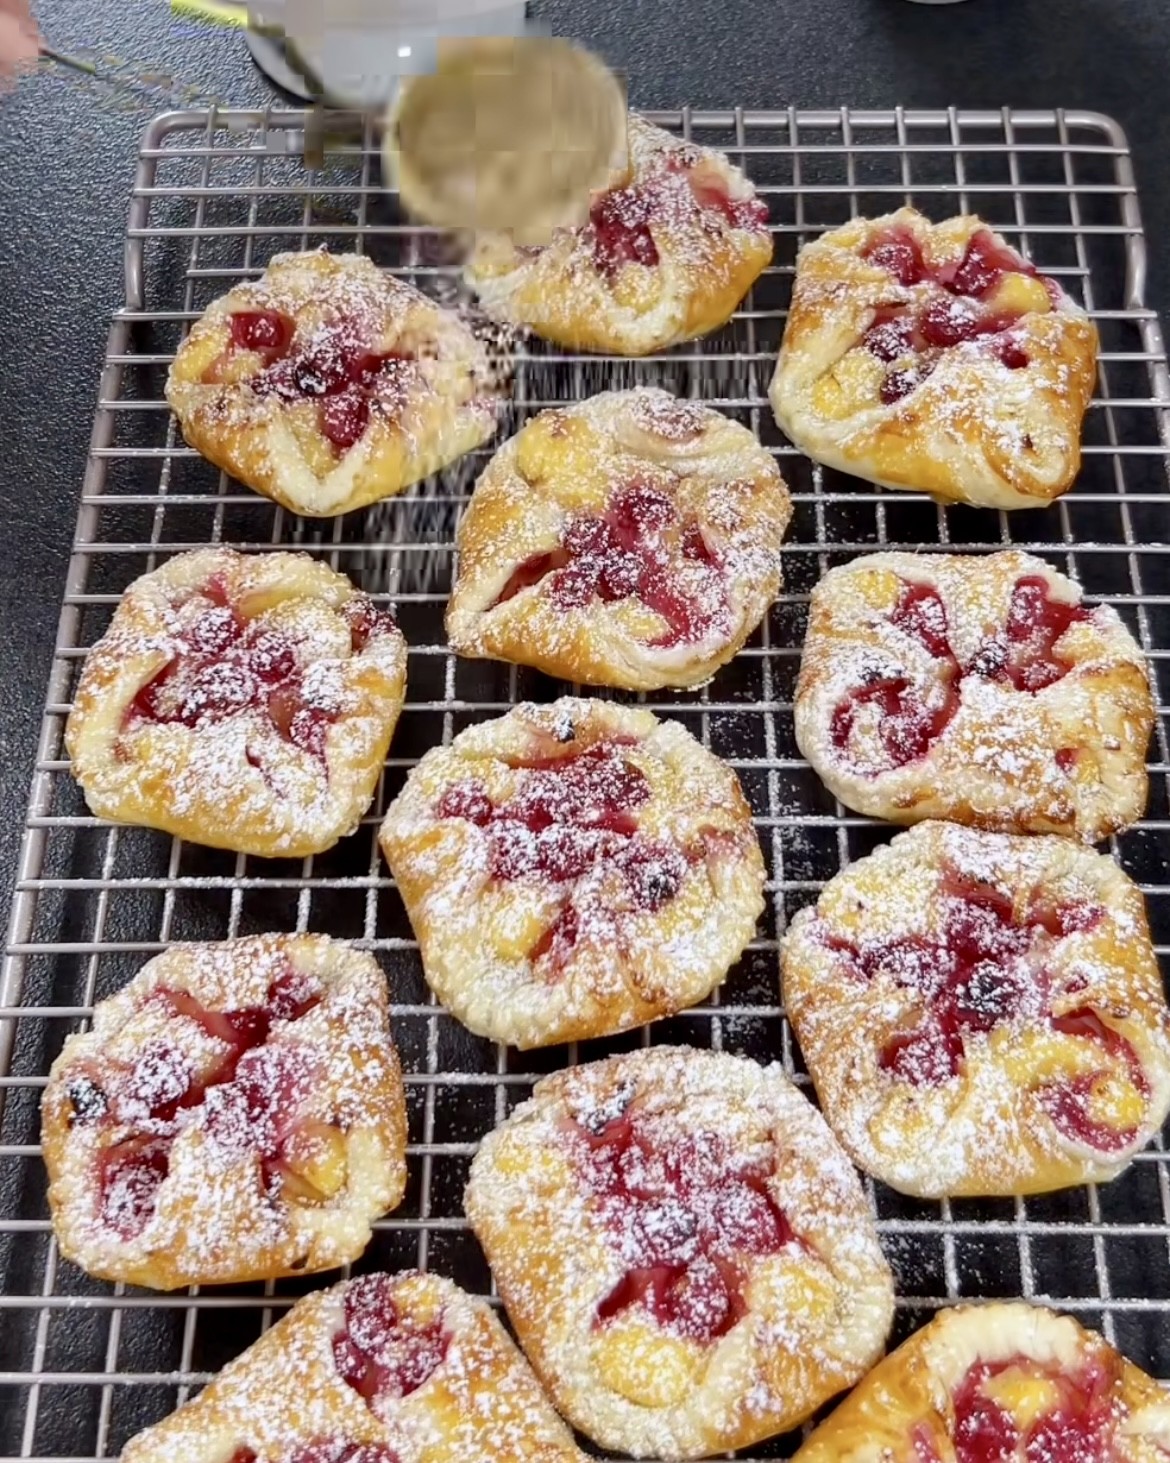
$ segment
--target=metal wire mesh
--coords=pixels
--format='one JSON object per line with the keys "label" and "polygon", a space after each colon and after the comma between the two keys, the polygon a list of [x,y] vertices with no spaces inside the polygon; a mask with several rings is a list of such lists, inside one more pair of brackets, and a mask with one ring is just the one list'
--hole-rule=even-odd
{"label": "metal wire mesh", "polygon": [[[462,1217],[461,1190],[476,1141],[526,1095],[540,1072],[647,1041],[704,1044],[783,1064],[798,1082],[808,1083],[777,1000],[776,945],[785,920],[847,862],[884,840],[889,830],[844,812],[797,755],[790,705],[810,588],[829,566],[876,547],[1036,550],[1119,610],[1150,652],[1160,700],[1149,815],[1112,849],[1146,892],[1159,953],[1170,954],[1170,816],[1165,718],[1170,660],[1167,510],[1170,504],[1170,385],[1159,326],[1143,302],[1145,253],[1126,139],[1108,118],[1074,112],[680,112],[654,120],[730,152],[770,201],[777,256],[730,324],[708,338],[645,361],[580,360],[531,342],[518,360],[511,430],[539,408],[605,387],[652,382],[707,401],[748,425],[775,451],[796,500],[783,593],[750,645],[702,691],[649,698],[737,767],[770,865],[769,911],[756,939],[710,1004],[625,1038],[524,1055],[473,1038],[431,1001],[401,902],[376,852],[375,825],[412,764],[430,746],[524,698],[549,699],[561,688],[530,670],[454,659],[442,642],[441,617],[452,568],[451,527],[489,448],[446,477],[376,510],[323,523],[301,521],[229,481],[184,445],[161,397],[166,368],[187,325],[216,296],[287,247],[355,248],[431,290],[453,277],[427,233],[405,227],[378,183],[376,146],[369,132],[309,174],[301,158],[304,118],[298,113],[175,113],[155,120],[144,139],[126,241],[126,302],[113,319],[40,745],[0,993],[0,1275],[0,1453],[44,1459],[113,1457],[131,1433],[172,1409],[318,1280],[157,1296],[91,1280],[59,1258],[48,1226],[36,1111],[48,1066],[69,1031],[167,942],[276,929],[321,930],[376,951],[390,979],[411,1115],[411,1186],[402,1208],[380,1224],[362,1268],[427,1265],[486,1295],[491,1277]],[[269,862],[198,848],[149,831],[107,826],[89,816],[62,757],[61,733],[77,668],[128,582],[172,553],[211,542],[309,548],[375,591],[394,609],[411,648],[408,701],[375,804],[358,834],[314,860]],[[857,212],[880,213],[907,200],[937,217],[973,208],[1084,301],[1102,333],[1101,367],[1078,485],[1057,507],[1005,516],[872,489],[801,459],[774,427],[764,394],[782,330],[798,244]],[[1170,1162],[1161,1143],[1114,1183],[1036,1199],[918,1203],[870,1186],[884,1242],[898,1279],[897,1340],[941,1305],[961,1297],[1042,1297],[1096,1326],[1153,1373],[1170,1379]],[[796,1437],[756,1449],[757,1458],[790,1457]]]}

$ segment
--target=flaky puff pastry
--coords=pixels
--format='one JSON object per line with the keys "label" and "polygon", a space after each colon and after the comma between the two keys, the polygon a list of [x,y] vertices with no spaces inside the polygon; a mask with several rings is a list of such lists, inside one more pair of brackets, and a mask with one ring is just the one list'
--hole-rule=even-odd
{"label": "flaky puff pastry", "polygon": [[178,556],[129,585],[108,629],[87,656],[64,735],[73,771],[97,816],[159,829],[200,844],[269,857],[301,857],[326,850],[357,827],[372,798],[404,697],[407,647],[391,616],[329,566],[298,553],[242,554],[226,548],[210,548]]}
{"label": "flaky puff pastry", "polygon": [[687,1048],[650,1048],[555,1074],[538,1083],[533,1098],[484,1140],[474,1160],[464,1202],[521,1343],[564,1416],[603,1447],[639,1457],[694,1458],[745,1446],[796,1426],[832,1395],[857,1380],[881,1353],[893,1311],[892,1282],[859,1181],[820,1116],[775,1065],[765,1068],[735,1056]]}
{"label": "flaky puff pastry", "polygon": [[371,1273],[307,1296],[183,1408],[130,1440],[120,1463],[587,1463],[488,1304],[435,1275]]}
{"label": "flaky puff pastry", "polygon": [[902,824],[937,818],[1008,832],[1060,833],[1094,843],[1134,822],[1144,811],[1148,785],[1144,759],[1155,710],[1143,653],[1112,607],[1083,605],[1079,585],[1030,555],[1012,551],[986,556],[874,554],[830,571],[814,588],[794,707],[797,745],[835,796],[851,809]]}
{"label": "flaky puff pastry", "polygon": [[606,190],[593,197],[589,220],[581,227],[556,229],[548,246],[520,246],[508,234],[488,233],[478,238],[464,275],[489,314],[513,324],[531,327],[539,336],[571,349],[639,357],[712,331],[725,323],[774,254],[766,207],[745,175],[718,151],[684,141],[630,113],[628,159]]}
{"label": "flaky puff pastry", "polygon": [[212,944],[175,945],[149,962],[122,992],[96,1005],[91,1030],[70,1037],[52,1067],[41,1109],[52,1221],[62,1253],[97,1277],[166,1290],[188,1285],[249,1281],[322,1270],[358,1259],[370,1240],[372,1222],[400,1202],[405,1188],[407,1127],[402,1076],[389,1028],[386,980],[374,958],[318,935],[265,935]]}
{"label": "flaky puff pastry", "polygon": [[315,252],[275,255],[260,280],[241,284],[210,305],[184,340],[169,373],[166,393],[187,441],[216,466],[298,514],[331,517],[396,494],[488,440],[494,434],[499,407],[500,366],[460,319],[364,257]]}
{"label": "flaky puff pastry", "polygon": [[1013,837],[927,821],[832,878],[815,907],[796,914],[782,948],[784,1002],[827,1120],[858,1166],[901,1192],[927,1198],[1026,1194],[1110,1179],[1158,1132],[1170,1106],[1170,1022],[1141,894],[1112,860],[1063,838]]}
{"label": "flaky puff pastry", "polygon": [[983,1463],[989,1459],[1025,1457],[1038,1463],[1161,1463],[1170,1453],[1170,1398],[1164,1388],[1073,1318],[1018,1301],[946,1309],[880,1363],[799,1449],[793,1463]]}
{"label": "flaky puff pastry", "polygon": [[804,247],[798,257],[791,309],[770,395],[777,422],[795,445],[816,461],[884,486],[925,491],[941,499],[1003,509],[1043,507],[1070,487],[1080,466],[1080,426],[1095,381],[1097,336],[1092,322],[1056,281],[1045,277],[977,217],[966,214],[935,225],[911,208],[874,220],[856,219]]}
{"label": "flaky puff pastry", "polygon": [[448,747],[428,751],[387,813],[379,838],[419,943],[426,979],[444,1005],[475,1032],[522,1048],[616,1033],[698,1003],[718,985],[751,938],[763,908],[764,864],[748,807],[734,772],[673,721],[661,722],[647,710],[600,701],[565,698],[550,705],[520,705],[500,719],[468,728]]}
{"label": "flaky puff pastry", "polygon": [[696,402],[678,400],[657,388],[608,393],[542,413],[497,452],[481,478],[458,531],[459,570],[446,615],[447,635],[458,654],[520,662],[566,680],[640,690],[698,685],[738,652],[762,619],[781,584],[781,543],[793,508],[774,459],[747,429]]}

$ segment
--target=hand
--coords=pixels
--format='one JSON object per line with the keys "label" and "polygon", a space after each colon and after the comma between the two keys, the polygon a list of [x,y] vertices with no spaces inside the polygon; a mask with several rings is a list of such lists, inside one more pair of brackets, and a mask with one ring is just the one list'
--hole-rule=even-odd
{"label": "hand", "polygon": [[39,56],[40,34],[30,12],[28,0],[0,0],[0,88],[19,72],[31,66]]}

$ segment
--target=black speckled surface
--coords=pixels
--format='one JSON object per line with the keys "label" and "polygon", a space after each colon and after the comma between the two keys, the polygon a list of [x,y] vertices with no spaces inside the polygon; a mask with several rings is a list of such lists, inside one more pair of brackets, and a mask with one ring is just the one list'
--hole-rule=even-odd
{"label": "black speckled surface", "polygon": [[[1097,109],[1117,116],[1131,137],[1152,252],[1151,300],[1163,310],[1170,299],[1170,194],[1163,163],[1170,150],[1170,116],[1160,102],[1170,65],[1170,11],[1163,0],[971,0],[964,5],[935,7],[888,0],[540,0],[534,10],[557,31],[589,42],[627,72],[632,100],[642,105],[859,106],[1064,106]],[[54,66],[24,80],[0,102],[3,196],[0,259],[6,301],[0,319],[3,541],[0,580],[0,754],[3,760],[0,820],[0,919],[5,918],[109,313],[120,302],[122,230],[138,137],[148,117],[168,104],[162,89],[117,92]],[[223,101],[249,104],[269,95],[236,36],[171,20],[164,0],[54,0],[41,8],[46,40],[59,50],[106,52]]]}

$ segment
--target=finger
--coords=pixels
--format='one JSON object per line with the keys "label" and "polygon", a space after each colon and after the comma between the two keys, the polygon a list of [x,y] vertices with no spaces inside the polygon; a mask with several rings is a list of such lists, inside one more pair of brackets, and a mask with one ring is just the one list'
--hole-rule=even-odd
{"label": "finger", "polygon": [[9,76],[34,64],[39,54],[39,36],[34,25],[20,17],[6,13],[0,13],[0,73]]}

